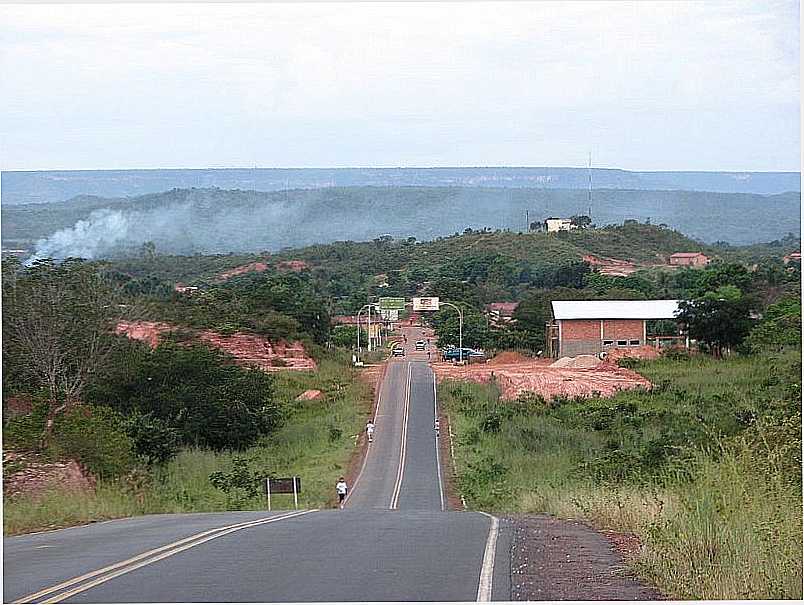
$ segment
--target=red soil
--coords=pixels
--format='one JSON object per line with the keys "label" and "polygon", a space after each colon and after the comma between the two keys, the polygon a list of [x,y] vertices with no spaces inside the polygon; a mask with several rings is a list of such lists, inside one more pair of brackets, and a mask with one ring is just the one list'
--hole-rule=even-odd
{"label": "red soil", "polygon": [[251,272],[262,272],[267,270],[269,266],[268,264],[261,262],[255,262],[233,268],[218,275],[216,280],[224,281],[235,276]]}
{"label": "red soil", "polygon": [[288,261],[282,261],[277,264],[277,269],[281,271],[281,270],[285,270],[295,272],[299,272],[309,268],[309,264],[304,261],[300,260],[290,260]]}
{"label": "red soil", "polygon": [[613,348],[608,351],[607,361],[613,362],[624,357],[628,357],[640,359],[657,359],[660,355],[660,351],[653,346],[647,345],[635,347]]}
{"label": "red soil", "polygon": [[[195,333],[198,339],[226,352],[235,357],[238,363],[270,372],[284,369],[293,370],[313,370],[317,368],[315,361],[307,355],[302,343],[298,342],[289,343],[282,341],[274,343],[261,337],[237,332],[228,337],[213,331],[207,330]],[[158,345],[161,335],[178,328],[169,324],[154,322],[119,322],[116,328],[116,334],[124,334],[130,338],[147,342],[153,349]]]}
{"label": "red soil", "polygon": [[635,372],[606,362],[594,368],[551,367],[552,360],[535,359],[513,363],[481,364],[469,366],[458,366],[448,363],[433,363],[432,367],[439,380],[448,378],[486,383],[493,379],[499,385],[503,399],[513,400],[525,392],[535,393],[547,399],[557,396],[577,397],[610,396],[621,390],[640,388],[650,388],[650,382]]}
{"label": "red soil", "polygon": [[[7,451],[3,451],[3,465],[4,469],[3,478],[4,495],[9,498],[22,493],[37,495],[42,493],[51,487],[56,487],[77,490],[88,490],[94,488],[95,482],[92,476],[84,472],[75,460],[69,460],[58,462],[42,462],[36,454]],[[23,465],[22,470],[9,473],[5,470],[11,464]]]}
{"label": "red soil", "polygon": [[119,335],[126,335],[128,338],[147,342],[153,349],[158,345],[161,335],[176,329],[176,327],[169,324],[158,322],[140,321],[136,322],[120,321],[117,325],[115,331]]}
{"label": "red soil", "polygon": [[321,399],[323,395],[321,390],[306,390],[297,397],[296,396],[296,401],[305,401],[316,400]]}

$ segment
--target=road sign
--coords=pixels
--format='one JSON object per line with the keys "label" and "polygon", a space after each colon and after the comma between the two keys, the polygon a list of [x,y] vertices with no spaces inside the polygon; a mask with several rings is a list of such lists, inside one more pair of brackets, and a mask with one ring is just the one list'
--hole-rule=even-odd
{"label": "road sign", "polygon": [[379,300],[379,306],[380,310],[404,310],[405,306],[405,298],[401,297],[380,297]]}
{"label": "road sign", "polygon": [[428,298],[413,298],[413,311],[439,311],[439,297],[430,297]]}
{"label": "road sign", "polygon": [[398,321],[399,317],[399,311],[395,309],[384,309],[380,311],[382,319],[389,321]]}
{"label": "road sign", "polygon": [[294,498],[294,507],[298,509],[298,495],[301,491],[301,478],[296,476],[287,478],[266,478],[264,485],[264,489],[267,496],[268,510],[271,511],[271,494],[293,494]]}

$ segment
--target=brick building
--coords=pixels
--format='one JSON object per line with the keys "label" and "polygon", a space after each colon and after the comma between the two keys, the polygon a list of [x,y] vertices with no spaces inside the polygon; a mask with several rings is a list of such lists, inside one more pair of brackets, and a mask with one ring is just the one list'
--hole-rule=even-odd
{"label": "brick building", "polygon": [[513,315],[517,308],[519,303],[515,302],[496,302],[486,305],[485,310],[491,324],[496,326],[514,322]]}
{"label": "brick building", "polygon": [[616,301],[597,301],[552,301],[553,321],[548,325],[547,336],[547,346],[548,354],[555,357],[574,356],[581,354],[597,354],[611,348],[643,346],[647,343],[647,320],[674,319],[678,309],[678,300]]}
{"label": "brick building", "polygon": [[669,264],[675,266],[706,266],[709,262],[709,258],[705,255],[699,252],[686,253],[686,252],[673,253],[669,258]]}

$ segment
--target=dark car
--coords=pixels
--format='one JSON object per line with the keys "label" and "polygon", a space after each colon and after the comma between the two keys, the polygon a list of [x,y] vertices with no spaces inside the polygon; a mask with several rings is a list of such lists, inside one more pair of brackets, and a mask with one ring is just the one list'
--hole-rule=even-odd
{"label": "dark car", "polygon": [[470,348],[463,348],[462,350],[458,348],[450,348],[452,349],[447,349],[442,352],[442,357],[445,361],[460,360],[460,359],[467,360],[474,358],[474,359],[485,357],[485,355],[482,351],[478,351]]}
{"label": "dark car", "polygon": [[417,340],[415,344],[415,348],[418,352],[420,349],[421,351],[425,350],[425,348],[426,344],[424,340]]}
{"label": "dark car", "polygon": [[401,347],[396,347],[392,349],[392,356],[396,357],[400,357],[405,356],[405,349]]}

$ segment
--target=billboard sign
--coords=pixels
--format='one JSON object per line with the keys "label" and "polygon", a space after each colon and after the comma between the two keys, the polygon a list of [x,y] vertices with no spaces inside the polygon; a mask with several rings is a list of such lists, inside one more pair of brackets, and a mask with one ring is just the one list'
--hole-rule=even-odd
{"label": "billboard sign", "polygon": [[380,297],[379,300],[379,307],[381,311],[390,310],[404,310],[405,306],[405,298],[401,297]]}
{"label": "billboard sign", "polygon": [[427,298],[413,298],[413,311],[439,311],[439,297],[429,297]]}

